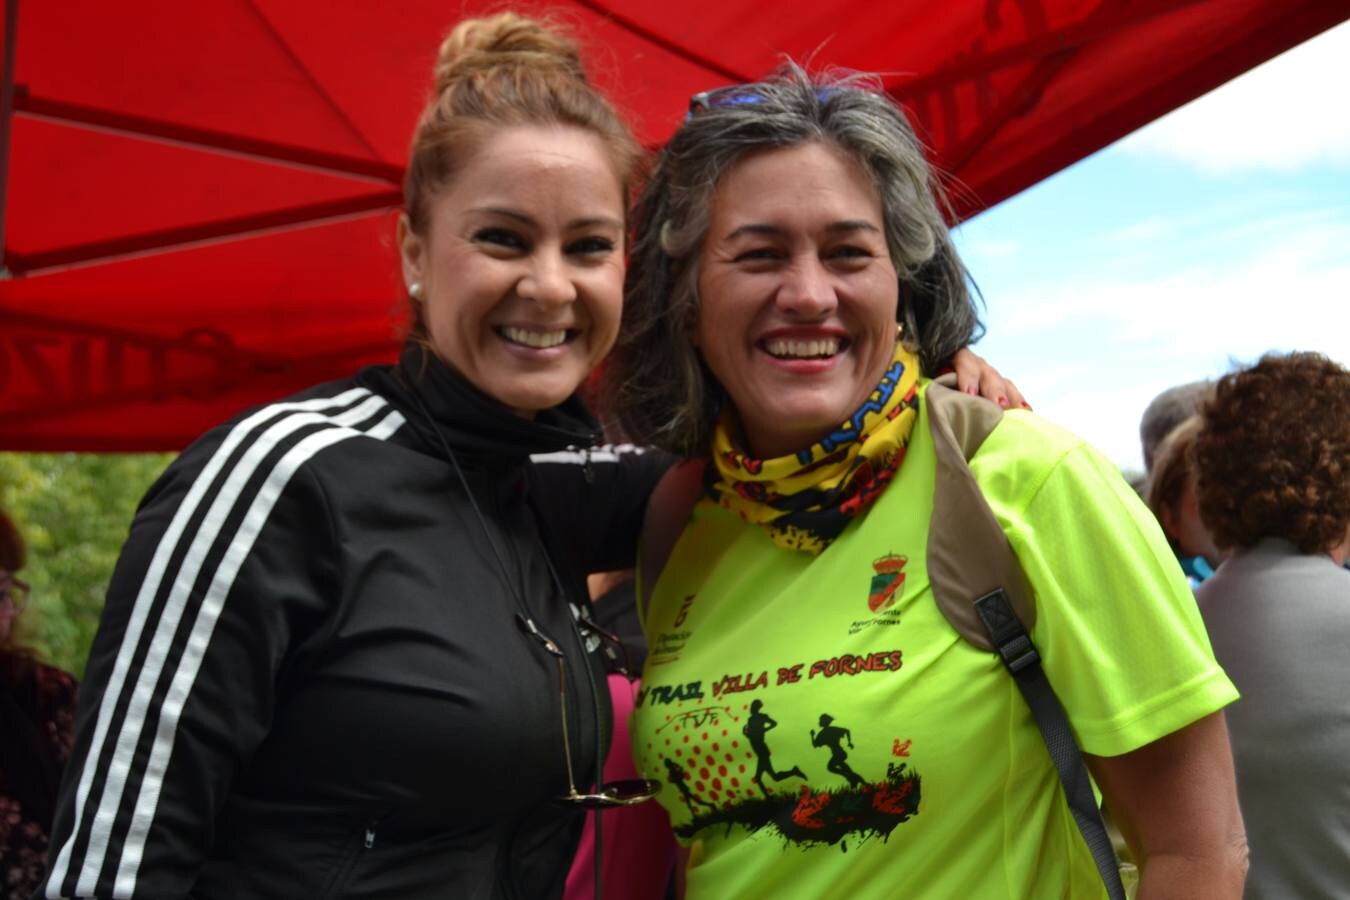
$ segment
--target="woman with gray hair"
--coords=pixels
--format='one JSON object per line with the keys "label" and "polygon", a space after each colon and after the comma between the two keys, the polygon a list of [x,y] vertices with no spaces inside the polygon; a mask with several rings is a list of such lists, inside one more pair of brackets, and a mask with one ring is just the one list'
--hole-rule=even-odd
{"label": "woman with gray hair", "polygon": [[[934,603],[925,561],[937,466],[927,398],[939,389],[919,374],[979,333],[978,314],[921,146],[901,111],[868,78],[816,78],[790,63],[763,82],[696,95],[687,120],[661,154],[638,204],[624,320],[612,375],[618,415],[632,437],[705,462],[684,467],[703,489],[678,539],[648,530],[641,572],[650,652],[634,722],[634,755],[646,772],[677,766],[696,806],[668,785],[660,796],[684,845],[688,897],[837,896],[849,898],[1103,896],[1110,862],[1099,871],[1066,803],[1036,723],[995,656],[964,641]],[[1036,617],[1029,630],[1106,801],[1142,866],[1140,897],[1239,897],[1244,873],[1244,842],[1221,712],[1236,692],[1215,662],[1187,586],[1152,518],[1110,463],[1074,436],[1015,408],[1004,415],[968,464],[1034,591]],[[796,773],[764,790],[753,778],[756,753],[741,740],[753,700],[774,711],[773,771]],[[850,724],[849,778],[824,760],[811,734],[824,712]]]}

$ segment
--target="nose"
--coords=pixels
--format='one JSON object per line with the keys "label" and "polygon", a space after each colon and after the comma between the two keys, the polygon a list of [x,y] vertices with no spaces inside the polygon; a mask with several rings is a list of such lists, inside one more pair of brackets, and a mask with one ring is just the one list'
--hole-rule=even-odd
{"label": "nose", "polygon": [[813,256],[795,263],[783,270],[783,280],[779,287],[776,297],[777,306],[784,311],[803,318],[815,319],[830,314],[837,306],[837,297],[829,273],[820,260]]}
{"label": "nose", "polygon": [[560,250],[540,249],[530,262],[529,269],[518,282],[517,291],[522,297],[546,306],[556,306],[568,304],[576,300],[577,292],[567,263]]}

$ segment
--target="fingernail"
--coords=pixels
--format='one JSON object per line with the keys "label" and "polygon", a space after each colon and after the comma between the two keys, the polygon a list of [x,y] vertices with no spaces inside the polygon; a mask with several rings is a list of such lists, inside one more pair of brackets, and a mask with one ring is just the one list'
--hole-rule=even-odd
{"label": "fingernail", "polygon": [[1029,403],[1024,401],[1021,405],[1022,408],[1028,411],[1032,411],[1032,407]]}
{"label": "fingernail", "polygon": [[1003,396],[999,396],[996,402],[1002,407],[1007,407],[1008,403],[1007,399]]}
{"label": "fingernail", "polygon": [[972,385],[965,388],[966,393],[973,395],[977,395],[978,392],[976,387]]}

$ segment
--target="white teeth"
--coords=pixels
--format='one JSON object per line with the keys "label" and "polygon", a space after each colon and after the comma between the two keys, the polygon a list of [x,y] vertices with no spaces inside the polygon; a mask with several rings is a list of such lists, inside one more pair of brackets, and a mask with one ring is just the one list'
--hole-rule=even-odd
{"label": "white teeth", "polygon": [[545,332],[529,330],[512,326],[503,326],[499,332],[511,342],[534,348],[547,348],[559,345],[566,340],[567,334],[566,330],[549,331]]}
{"label": "white teeth", "polygon": [[777,338],[766,341],[765,348],[772,356],[780,358],[815,358],[832,356],[839,351],[840,340],[836,337],[828,337],[823,339],[801,340],[783,339]]}

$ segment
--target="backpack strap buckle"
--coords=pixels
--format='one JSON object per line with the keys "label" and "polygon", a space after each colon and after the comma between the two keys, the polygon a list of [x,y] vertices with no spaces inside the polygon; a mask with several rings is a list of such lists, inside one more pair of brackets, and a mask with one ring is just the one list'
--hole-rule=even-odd
{"label": "backpack strap buckle", "polygon": [[1040,665],[1041,658],[1024,626],[1015,614],[1004,590],[1000,586],[975,600],[974,606],[995,648],[1006,668],[1015,676],[1030,667]]}

